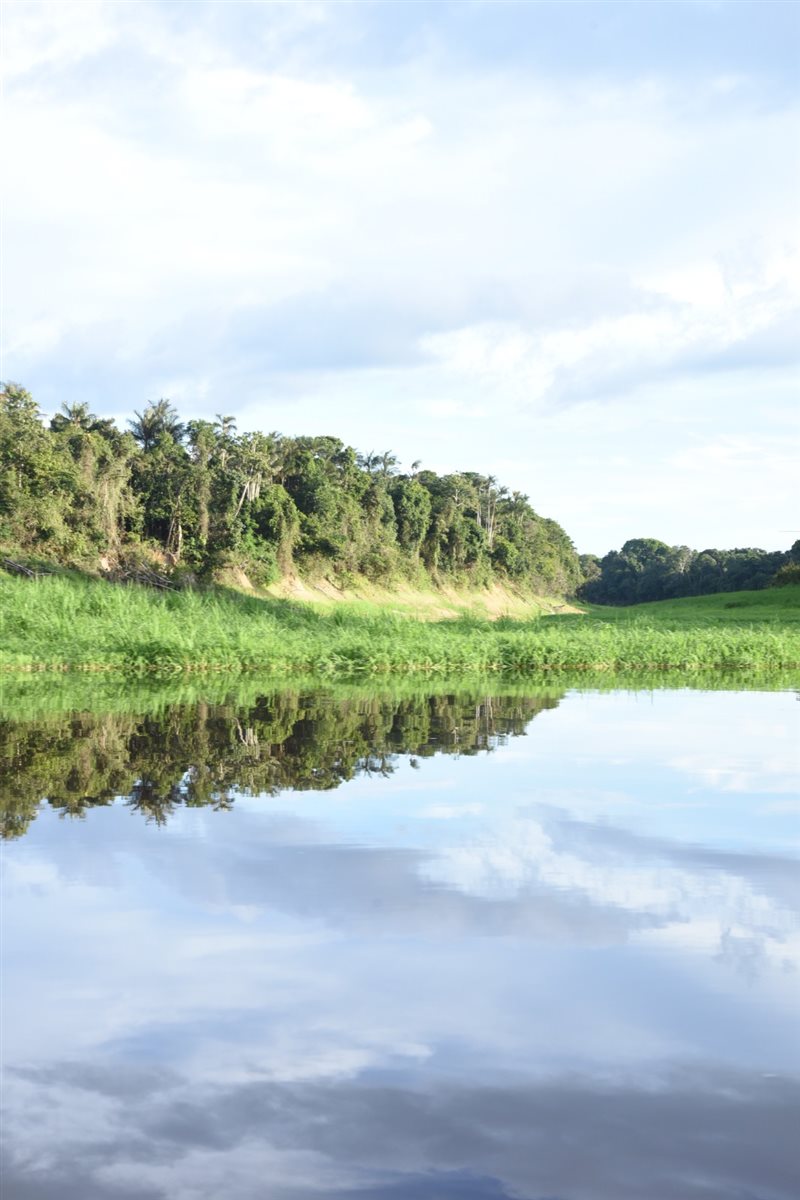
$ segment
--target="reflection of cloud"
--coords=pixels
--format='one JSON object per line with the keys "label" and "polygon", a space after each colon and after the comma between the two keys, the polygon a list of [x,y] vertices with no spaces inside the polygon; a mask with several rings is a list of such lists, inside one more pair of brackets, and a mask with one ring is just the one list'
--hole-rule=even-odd
{"label": "reflection of cloud", "polygon": [[[372,930],[382,934],[421,934],[428,938],[460,936],[508,936],[583,944],[614,944],[625,940],[629,930],[660,922],[661,918],[629,911],[574,890],[553,888],[547,880],[528,880],[530,886],[510,895],[485,895],[439,881],[437,864],[448,861],[446,853],[401,847],[355,846],[331,839],[331,832],[310,821],[284,814],[266,819],[240,811],[214,823],[215,840],[170,838],[169,831],[158,831],[154,840],[148,827],[133,821],[126,831],[127,853],[146,853],[149,871],[194,902],[228,909],[276,910],[353,933]],[[97,823],[87,822],[66,871],[72,883],[84,873],[88,884],[108,869],[108,855],[98,853],[107,836]]]}
{"label": "reflection of cloud", "polygon": [[[45,1071],[9,1075],[10,1129],[17,1147],[5,1170],[8,1193],[16,1198],[115,1197],[248,1200],[268,1178],[270,1200],[304,1200],[320,1194],[343,1197],[565,1196],[606,1200],[722,1200],[737,1194],[793,1200],[797,1187],[795,1123],[800,1087],[796,1080],[713,1067],[666,1070],[649,1079],[610,1081],[577,1076],[454,1083],[357,1080],[289,1085],[258,1081],[231,1087],[203,1087],[190,1080],[151,1076],[147,1087],[138,1073],[69,1064]],[[89,1139],[78,1148],[69,1136],[52,1140],[52,1125],[40,1126],[34,1116],[45,1107],[55,1116],[86,1108],[95,1114]]]}
{"label": "reflection of cloud", "polygon": [[798,785],[797,756],[787,752],[785,756],[774,754],[768,758],[753,759],[741,753],[732,755],[722,760],[714,761],[713,756],[707,751],[674,758],[670,764],[674,769],[691,777],[704,788],[710,791],[758,794],[767,793],[796,795]]}
{"label": "reflection of cloud", "polygon": [[[700,945],[690,934],[689,925],[717,927],[717,945],[725,929],[762,940],[767,957],[783,964],[793,955],[791,940],[798,932],[800,881],[797,860],[789,855],[728,851],[632,832],[611,824],[576,819],[556,805],[527,807],[511,815],[497,815],[481,801],[453,805],[435,804],[417,809],[417,817],[436,824],[446,842],[434,849],[350,844],[318,822],[285,813],[269,815],[243,810],[217,820],[198,811],[191,817],[201,828],[214,819],[214,839],[156,834],[132,820],[126,830],[127,852],[146,854],[149,871],[194,902],[251,915],[273,910],[350,933],[421,934],[427,939],[472,936],[513,936],[534,941],[604,945],[624,943],[632,932],[676,927],[679,940]],[[114,861],[101,852],[107,833],[97,822],[87,822],[66,868],[70,882],[106,883]],[[61,875],[54,866],[31,857],[8,864],[8,885],[55,887]],[[471,835],[464,841],[458,818],[470,821]]]}
{"label": "reflection of cloud", "polygon": [[[670,720],[674,698],[660,694],[653,702],[619,696],[565,704],[551,717],[548,739],[517,740],[492,759],[449,760],[439,765],[458,794],[410,795],[405,778],[351,784],[334,805],[325,793],[255,799],[227,814],[181,808],[165,829],[148,826],[122,807],[104,808],[78,824],[45,812],[28,839],[8,849],[4,886],[22,899],[5,935],[20,982],[8,970],[6,1020],[22,1069],[10,1074],[5,1097],[14,1156],[9,1159],[5,1194],[15,1200],[218,1200],[248,1200],[261,1189],[272,1200],[342,1198],[566,1197],[570,1200],[719,1200],[745,1195],[787,1200],[792,1195],[789,1118],[797,1086],[758,1073],[764,1066],[784,1069],[794,1049],[793,979],[774,969],[795,956],[800,877],[791,854],[751,849],[776,835],[752,803],[706,790],[698,799],[698,823],[662,808],[686,800],[700,765],[721,760],[726,738],[743,753],[787,741],[784,697],[679,697],[681,719]],[[690,756],[703,739],[709,752],[681,779],[674,768],[679,743]],[[653,1063],[680,1059],[717,1066],[659,1074]],[[751,848],[744,852],[713,845],[724,837]],[[76,1061],[52,1066],[67,1045]],[[619,762],[608,771],[600,745]]]}
{"label": "reflection of cloud", "polygon": [[420,811],[419,816],[424,819],[441,820],[449,820],[467,816],[476,816],[485,813],[486,808],[485,804],[478,802],[448,805],[442,804],[430,806]]}
{"label": "reflection of cloud", "polygon": [[379,928],[382,934],[421,933],[428,937],[475,935],[513,935],[527,938],[601,944],[623,940],[627,930],[650,922],[635,912],[627,913],[604,904],[599,897],[589,901],[577,892],[555,891],[545,884],[511,896],[483,896],[448,886],[437,886],[434,865],[439,857],[407,849],[354,847],[343,845],[272,846],[261,844],[256,862],[243,856],[225,870],[231,898],[317,919],[352,932]]}
{"label": "reflection of cloud", "polygon": [[[648,770],[655,783],[655,772],[673,771],[681,788],[685,781],[709,793],[735,791],[796,795],[798,788],[797,716],[792,698],[785,693],[719,693],[712,696],[664,692],[655,699],[645,696],[608,696],[596,707],[590,722],[576,706],[561,705],[558,722],[550,723],[551,753],[570,753],[582,764],[591,763],[605,773],[611,765]],[[658,803],[663,797],[664,786],[654,786],[646,803]],[[620,788],[624,773],[615,771],[614,786]],[[524,741],[515,747],[518,754],[525,753]]]}
{"label": "reflection of cloud", "polygon": [[662,941],[666,929],[677,926],[677,940],[686,947],[694,941],[690,926],[704,927],[703,945],[708,943],[707,926],[710,920],[721,950],[733,927],[759,949],[757,958],[785,965],[793,958],[800,962],[798,918],[800,911],[800,872],[796,858],[729,852],[639,835],[618,828],[570,819],[559,810],[537,807],[507,820],[502,827],[494,827],[492,840],[447,849],[424,866],[425,874],[434,882],[476,896],[506,900],[545,888],[550,894],[585,898],[591,905],[634,914],[640,928],[659,928]]}

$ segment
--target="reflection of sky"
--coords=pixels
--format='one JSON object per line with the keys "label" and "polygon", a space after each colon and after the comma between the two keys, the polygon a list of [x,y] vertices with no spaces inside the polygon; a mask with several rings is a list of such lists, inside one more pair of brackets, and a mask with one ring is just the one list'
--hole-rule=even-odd
{"label": "reflection of sky", "polygon": [[7,1195],[17,1197],[286,1197],[563,1197],[570,1200],[797,1197],[793,1168],[800,1059],[797,822],[786,802],[795,798],[797,704],[789,694],[686,693],[572,695],[490,756],[427,759],[388,778],[360,778],[333,791],[238,799],[232,813],[185,809],[161,829],[117,805],[72,822],[43,811],[25,838],[6,848],[4,874],[6,1125],[13,1151]]}

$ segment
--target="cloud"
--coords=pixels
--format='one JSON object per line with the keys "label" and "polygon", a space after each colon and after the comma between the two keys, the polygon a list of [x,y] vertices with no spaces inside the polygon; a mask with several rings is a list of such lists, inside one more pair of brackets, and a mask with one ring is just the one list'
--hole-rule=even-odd
{"label": "cloud", "polygon": [[[327,429],[364,448],[381,443],[435,468],[497,470],[511,443],[525,451],[510,483],[565,523],[581,549],[603,551],[626,540],[629,511],[644,511],[654,534],[670,541],[777,546],[792,482],[775,481],[770,459],[754,470],[755,508],[741,487],[718,509],[707,498],[731,484],[712,467],[708,489],[677,488],[671,461],[711,424],[716,436],[759,436],[765,421],[782,437],[798,330],[798,241],[795,223],[797,98],[787,58],[791,5],[648,5],[637,15],[608,2],[587,18],[584,5],[481,5],[393,6],[317,4],[197,5],[123,3],[9,4],[4,8],[6,156],[3,375],[23,381],[49,412],[66,400],[93,397],[93,407],[123,419],[148,399],[172,394],[188,415],[234,410],[242,429],[257,423],[292,434]],[[634,468],[607,476],[620,431]],[[551,420],[572,410],[581,418],[571,427]]]}
{"label": "cloud", "polygon": [[[776,151],[787,124],[784,111],[736,113],[704,107],[700,119],[683,128],[671,83],[582,84],[572,96],[548,83],[481,72],[438,81],[423,56],[413,75],[388,75],[381,89],[361,73],[290,74],[247,60],[244,46],[219,38],[219,20],[173,29],[159,5],[93,5],[79,23],[48,6],[13,6],[9,21],[8,156],[23,166],[6,203],[21,243],[7,265],[17,298],[7,352],[26,366],[25,346],[63,355],[73,334],[88,327],[98,334],[98,354],[109,353],[102,329],[109,310],[128,327],[128,362],[146,351],[176,316],[202,325],[214,314],[230,332],[222,348],[236,353],[236,315],[290,303],[313,341],[316,304],[335,312],[342,302],[359,328],[358,309],[370,308],[389,331],[398,308],[418,306],[423,330],[406,332],[409,356],[416,340],[464,364],[513,375],[525,357],[543,352],[546,372],[573,371],[583,392],[595,385],[591,364],[599,355],[642,355],[642,372],[696,343],[715,347],[775,315],[751,304],[745,319],[735,315],[717,258],[694,262],[682,231],[682,216],[656,197],[664,175],[681,191],[691,176],[699,226],[723,225],[711,244],[719,254],[770,211],[775,244],[788,234],[791,209],[774,180],[791,169]],[[655,292],[689,303],[693,320],[643,301],[631,311],[607,316],[607,295],[599,295],[592,320],[576,328],[565,322],[569,309],[525,319],[532,296],[557,294],[563,272],[585,278],[587,271],[652,279]],[[106,105],[80,87],[65,92],[63,74],[43,75],[44,63],[67,72],[124,46],[150,78],[155,100],[140,96],[136,75],[102,76]],[[463,346],[478,337],[481,299],[493,291],[517,317],[491,349]],[[726,184],[735,159],[749,158],[748,209],[734,207]],[[444,347],[434,339],[463,294],[478,298]],[[36,341],[32,330],[61,318],[61,340]],[[46,272],[48,300],[27,281],[33,260]],[[190,349],[177,340],[173,370],[186,371]],[[695,313],[701,294],[710,302],[703,321]],[[658,242],[652,240],[653,204],[660,220]],[[262,32],[267,36],[274,25],[265,11]]]}
{"label": "cloud", "polygon": [[[664,1067],[645,1080],[606,1079],[580,1076],[416,1083],[400,1078],[289,1085],[255,1081],[233,1087],[204,1087],[189,1078],[155,1085],[145,1097],[135,1087],[125,1096],[126,1073],[122,1071],[110,1092],[95,1070],[70,1062],[45,1071],[12,1075],[8,1081],[18,1153],[7,1161],[5,1182],[20,1197],[89,1196],[186,1199],[225,1195],[237,1200],[252,1196],[256,1180],[270,1179],[270,1195],[285,1200],[307,1200],[322,1193],[335,1197],[438,1197],[561,1196],[599,1200],[720,1200],[738,1192],[790,1200],[796,1190],[794,1115],[800,1096],[796,1080],[725,1069],[713,1064]],[[79,1147],[68,1138],[47,1145],[41,1125],[24,1117],[45,1107],[54,1116],[74,1106],[92,1108],[101,1101],[89,1142]]]}
{"label": "cloud", "polygon": [[[613,394],[617,399],[641,384],[669,375],[695,372],[705,363],[720,371],[727,368],[727,355],[755,344],[760,334],[784,323],[796,333],[800,327],[800,279],[797,255],[765,263],[760,276],[726,277],[720,264],[711,262],[693,264],[638,282],[638,305],[618,315],[536,333],[517,323],[483,324],[423,338],[420,348],[440,367],[446,381],[456,380],[462,387],[502,393],[504,406],[534,406],[543,402],[566,402]],[[796,357],[796,338],[786,343]]]}
{"label": "cloud", "polygon": [[796,461],[800,452],[800,434],[793,438],[766,435],[756,436],[730,435],[690,447],[673,456],[673,462],[675,466],[688,471],[712,474],[719,470],[739,477],[754,469],[760,472],[766,463],[777,475]]}

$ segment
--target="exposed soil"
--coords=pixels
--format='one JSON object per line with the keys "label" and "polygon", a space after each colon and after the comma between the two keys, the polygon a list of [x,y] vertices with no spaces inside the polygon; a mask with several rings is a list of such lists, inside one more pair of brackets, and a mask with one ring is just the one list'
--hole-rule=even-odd
{"label": "exposed soil", "polygon": [[449,586],[428,590],[416,589],[405,583],[388,589],[363,579],[353,586],[342,588],[328,579],[305,579],[291,574],[267,588],[266,592],[274,597],[326,604],[338,602],[367,602],[428,620],[455,618],[468,614],[494,620],[504,617],[521,618],[542,614],[581,613],[583,610],[565,601],[550,597],[525,596],[499,584],[480,590],[459,589]]}

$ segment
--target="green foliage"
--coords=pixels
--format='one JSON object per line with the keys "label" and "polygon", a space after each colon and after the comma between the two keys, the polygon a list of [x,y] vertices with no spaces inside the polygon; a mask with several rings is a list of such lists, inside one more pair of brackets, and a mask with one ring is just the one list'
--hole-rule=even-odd
{"label": "green foliage", "polygon": [[769,585],[776,573],[790,560],[792,552],[767,552],[759,549],[707,550],[698,553],[685,546],[671,546],[650,537],[627,540],[620,551],[612,551],[599,561],[593,556],[585,556],[584,579],[578,595],[592,603],[624,605],[671,598],[696,596],[721,592],[763,588]]}
{"label": "green foliage", "polygon": [[163,398],[156,402],[151,402],[142,413],[135,412],[135,419],[129,422],[133,436],[145,452],[154,448],[162,438],[166,437],[176,442],[180,442],[184,436],[185,430],[172,403]]}
{"label": "green foliage", "polygon": [[134,521],[138,503],[130,485],[130,459],[135,447],[131,438],[116,431],[110,423],[98,420],[84,404],[66,408],[52,420],[50,430],[44,428],[37,405],[25,390],[14,384],[7,384],[0,393],[0,540],[5,545],[34,550],[69,563],[117,546],[124,521]]}
{"label": "green foliage", "polygon": [[791,562],[783,565],[776,573],[771,582],[771,586],[778,587],[782,587],[800,584],[800,563],[795,562]]}
{"label": "green foliage", "polygon": [[422,566],[435,578],[484,585],[499,577],[539,592],[572,592],[582,578],[573,545],[557,523],[539,517],[520,493],[508,494],[493,478],[470,472],[439,477],[431,471],[397,474],[397,458],[389,451],[361,455],[333,436],[286,438],[276,433],[238,433],[233,417],[183,422],[169,400],[160,399],[135,414],[127,434],[94,414],[85,403],[63,406],[46,429],[34,400],[21,387],[9,383],[0,404],[0,536],[5,546],[63,563],[96,565],[99,555],[116,559],[144,545],[159,554],[169,570],[185,565],[205,578],[229,566],[240,566],[259,582],[293,570],[316,571],[342,580],[360,575],[376,581],[418,577]]}
{"label": "green foliage", "polygon": [[275,547],[275,560],[283,571],[290,569],[300,530],[300,514],[295,504],[282,484],[269,484],[250,508],[250,517],[255,534],[262,542]]}
{"label": "green foliage", "polygon": [[579,561],[582,578],[582,587],[600,578],[601,573],[600,558],[593,554],[584,554],[579,556]]}

